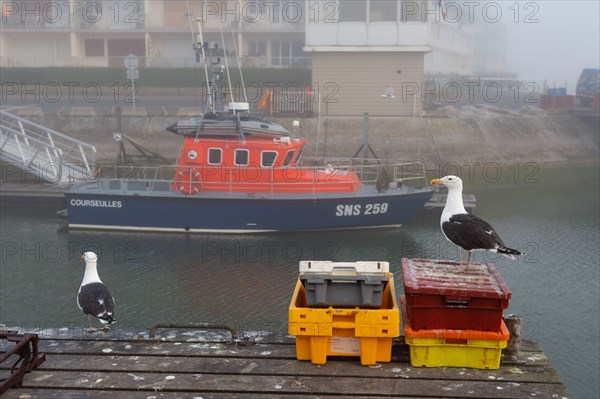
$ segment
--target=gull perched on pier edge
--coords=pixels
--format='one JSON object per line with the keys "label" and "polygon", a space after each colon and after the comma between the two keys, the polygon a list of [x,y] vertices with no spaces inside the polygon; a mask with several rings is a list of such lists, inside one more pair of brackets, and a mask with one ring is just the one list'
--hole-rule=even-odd
{"label": "gull perched on pier edge", "polygon": [[106,286],[100,279],[97,270],[97,255],[93,252],[85,252],[80,258],[85,261],[86,267],[83,279],[77,297],[77,303],[82,312],[87,315],[89,327],[87,330],[88,334],[98,331],[91,326],[91,316],[97,317],[104,326],[102,329],[105,332],[109,330],[109,325],[115,322],[114,313],[114,299]]}
{"label": "gull perched on pier edge", "polygon": [[460,263],[463,264],[463,250],[467,250],[468,254],[467,267],[470,262],[473,250],[486,250],[492,252],[496,252],[509,258],[515,260],[515,255],[522,255],[518,250],[507,247],[490,224],[474,215],[469,214],[465,209],[463,204],[462,195],[463,184],[461,179],[456,176],[449,175],[439,179],[433,179],[430,184],[441,184],[448,188],[448,193],[445,206],[441,215],[440,224],[443,233],[447,240],[460,247],[461,251]]}

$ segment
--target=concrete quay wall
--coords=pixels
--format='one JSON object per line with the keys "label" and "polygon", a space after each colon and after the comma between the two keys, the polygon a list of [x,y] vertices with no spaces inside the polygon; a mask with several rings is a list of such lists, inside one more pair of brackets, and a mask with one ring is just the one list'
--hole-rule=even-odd
{"label": "concrete quay wall", "polygon": [[[369,117],[369,143],[379,158],[418,160],[430,163],[496,162],[502,165],[517,162],[558,163],[582,163],[597,162],[600,153],[598,117],[587,118],[566,114],[548,114],[541,112],[534,115],[521,115],[513,114],[499,115],[408,118],[388,117]],[[319,136],[318,154],[328,157],[351,157],[363,143],[363,115],[354,117],[322,117],[318,131],[319,118],[299,118],[302,124],[296,136],[308,138],[309,144],[303,154],[314,157],[316,151],[317,136]],[[33,121],[92,144],[96,146],[98,163],[110,163],[116,160],[117,143],[113,139],[116,123],[115,117],[110,115],[104,116],[40,115],[27,118]],[[151,150],[158,152],[170,159],[176,160],[183,138],[168,132],[164,128],[182,118],[175,116],[122,116],[122,132]],[[277,122],[291,129],[293,118],[271,118]]]}

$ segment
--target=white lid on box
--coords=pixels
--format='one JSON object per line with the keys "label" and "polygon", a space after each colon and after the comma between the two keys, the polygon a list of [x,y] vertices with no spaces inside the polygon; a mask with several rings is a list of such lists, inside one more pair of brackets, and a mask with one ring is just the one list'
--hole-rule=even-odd
{"label": "white lid on box", "polygon": [[318,272],[319,273],[330,273],[336,275],[352,275],[370,273],[389,273],[389,262],[377,261],[338,262],[326,261],[301,261],[299,265],[299,271],[302,273]]}

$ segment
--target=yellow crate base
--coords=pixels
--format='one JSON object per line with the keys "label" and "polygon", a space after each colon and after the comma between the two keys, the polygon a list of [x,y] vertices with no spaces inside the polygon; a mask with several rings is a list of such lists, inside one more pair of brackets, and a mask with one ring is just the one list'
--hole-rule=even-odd
{"label": "yellow crate base", "polygon": [[459,346],[410,346],[410,361],[412,366],[417,367],[460,367],[482,369],[497,369],[500,367],[501,355],[501,348],[487,348]]}
{"label": "yellow crate base", "polygon": [[381,308],[377,309],[345,308],[307,308],[305,290],[302,283],[298,279],[289,309],[288,334],[296,336],[296,354],[298,360],[309,360],[314,364],[325,364],[328,356],[351,356],[360,357],[362,365],[372,365],[378,362],[390,362],[391,358],[392,339],[400,335],[400,313],[395,295],[392,274],[388,273],[388,283],[383,291]]}
{"label": "yellow crate base", "polygon": [[298,360],[309,360],[314,364],[325,364],[328,356],[349,356],[360,357],[361,365],[372,365],[378,363],[391,361],[392,338],[373,338],[365,337],[357,338],[349,336],[296,336],[296,355]]}

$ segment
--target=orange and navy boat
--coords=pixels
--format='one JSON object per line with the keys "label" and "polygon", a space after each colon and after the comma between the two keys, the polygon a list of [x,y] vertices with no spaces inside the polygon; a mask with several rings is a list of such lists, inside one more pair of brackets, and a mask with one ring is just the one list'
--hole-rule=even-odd
{"label": "orange and navy boat", "polygon": [[75,185],[66,194],[69,227],[73,228],[189,232],[215,232],[238,233],[386,227],[399,226],[415,215],[432,196],[433,190],[427,186],[423,165],[418,162],[389,162],[353,159],[318,159],[302,156],[307,139],[296,137],[296,121],[292,133],[279,124],[249,115],[247,103],[232,102],[226,111],[217,112],[207,108],[201,117],[181,120],[166,129],[183,137],[183,146],[176,165],[150,168],[137,168],[117,178],[98,177]]}
{"label": "orange and navy boat", "polygon": [[233,233],[386,227],[399,226],[415,215],[432,196],[431,188],[411,186],[410,181],[424,181],[423,169],[420,163],[331,159],[326,161],[302,157],[302,151],[307,143],[305,138],[296,138],[281,126],[265,120],[231,112],[206,115],[202,118],[180,121],[168,130],[183,136],[183,146],[176,165],[167,167],[139,168],[125,178],[100,178],[74,185],[66,194],[70,228],[130,230]]}

